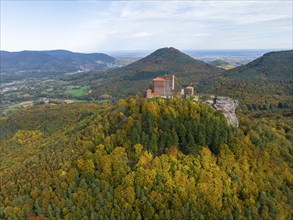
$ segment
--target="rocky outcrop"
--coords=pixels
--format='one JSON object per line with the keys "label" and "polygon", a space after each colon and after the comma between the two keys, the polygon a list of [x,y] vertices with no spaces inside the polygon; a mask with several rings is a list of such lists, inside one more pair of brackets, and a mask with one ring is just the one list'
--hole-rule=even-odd
{"label": "rocky outcrop", "polygon": [[228,124],[233,126],[235,127],[239,127],[239,124],[238,119],[236,115],[236,109],[238,105],[238,101],[225,96],[204,95],[203,95],[196,95],[193,100],[193,101],[197,102],[201,102],[214,108],[218,111],[221,111],[227,120]]}
{"label": "rocky outcrop", "polygon": [[238,105],[238,101],[236,100],[234,100],[228,97],[220,96],[216,96],[218,97],[214,98],[214,103],[213,105],[216,109],[217,110],[221,111],[227,119],[228,123],[233,126],[236,127],[240,126],[236,115],[236,109]]}
{"label": "rocky outcrop", "polygon": [[238,105],[238,101],[224,96],[204,95],[197,95],[199,96],[195,96],[194,101],[200,101],[208,105],[213,107],[217,110],[222,112],[226,118],[228,123],[229,124],[235,127],[239,127],[239,123],[236,114],[236,109]]}

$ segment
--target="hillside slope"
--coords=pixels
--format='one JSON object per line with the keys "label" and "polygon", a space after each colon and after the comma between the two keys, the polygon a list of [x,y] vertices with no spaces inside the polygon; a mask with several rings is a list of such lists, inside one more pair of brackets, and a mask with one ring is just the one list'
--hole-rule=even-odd
{"label": "hillside slope", "polygon": [[197,92],[204,93],[222,95],[230,96],[240,101],[240,104],[247,104],[256,103],[261,106],[286,106],[289,110],[293,105],[292,99],[293,93],[293,51],[288,51],[270,52],[255,60],[245,65],[224,72],[222,76],[214,77],[199,83],[197,88]]}
{"label": "hillside slope", "polygon": [[287,82],[293,82],[293,49],[288,51],[272,52],[264,54],[263,56],[243,66],[238,67],[226,72],[224,75],[229,78],[235,79],[246,80],[258,80],[274,82],[284,81]]}

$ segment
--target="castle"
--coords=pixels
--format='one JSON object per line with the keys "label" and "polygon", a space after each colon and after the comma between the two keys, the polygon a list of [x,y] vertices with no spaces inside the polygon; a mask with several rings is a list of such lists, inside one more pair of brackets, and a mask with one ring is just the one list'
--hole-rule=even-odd
{"label": "castle", "polygon": [[[172,98],[176,95],[174,90],[175,88],[175,79],[174,81],[175,76],[173,74],[169,74],[162,77],[157,77],[153,79],[153,91],[150,89],[146,90],[146,98],[160,97],[161,98]],[[179,97],[188,97],[192,95],[194,95],[194,88],[190,86],[186,87],[186,88],[181,90],[181,95],[180,93]]]}
{"label": "castle", "polygon": [[153,79],[153,91],[150,89],[149,88],[146,92],[146,98],[158,97],[167,98],[172,98],[174,94],[174,75],[172,74],[168,75],[166,75],[162,77],[157,77]]}
{"label": "castle", "polygon": [[[227,119],[228,123],[229,124],[235,127],[239,127],[239,123],[235,112],[238,105],[237,99],[236,101],[228,97],[222,97],[220,96],[216,97],[212,95],[200,95],[195,95],[195,91],[193,86],[189,86],[182,88],[180,93],[176,93],[174,89],[175,89],[174,82],[175,84],[174,75],[170,74],[162,77],[157,77],[153,79],[153,91],[150,89],[146,90],[146,98],[153,98],[157,97],[162,98],[173,98],[174,96],[178,98],[192,98],[192,100],[197,102],[199,101],[204,103],[213,107],[217,110],[222,112]],[[200,98],[204,97],[207,96],[208,99],[205,98],[201,101]]]}

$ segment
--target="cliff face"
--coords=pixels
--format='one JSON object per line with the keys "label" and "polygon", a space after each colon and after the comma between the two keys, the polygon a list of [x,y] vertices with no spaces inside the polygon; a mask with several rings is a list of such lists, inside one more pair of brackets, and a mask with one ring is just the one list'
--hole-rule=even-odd
{"label": "cliff face", "polygon": [[240,125],[236,116],[236,112],[235,112],[238,105],[238,101],[236,100],[234,100],[228,97],[219,96],[214,99],[214,103],[213,105],[216,109],[217,110],[221,111],[227,119],[228,123],[233,126],[236,127],[237,127]]}

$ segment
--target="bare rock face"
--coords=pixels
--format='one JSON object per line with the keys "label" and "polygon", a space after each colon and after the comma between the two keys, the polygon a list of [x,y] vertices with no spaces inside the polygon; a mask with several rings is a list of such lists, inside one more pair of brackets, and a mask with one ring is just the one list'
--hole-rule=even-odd
{"label": "bare rock face", "polygon": [[223,96],[205,95],[198,95],[192,100],[197,101],[199,101],[214,108],[218,111],[221,111],[227,120],[228,124],[235,127],[239,127],[239,124],[238,119],[236,115],[236,109],[238,105],[238,101],[228,97]]}
{"label": "bare rock face", "polygon": [[216,109],[217,110],[221,111],[227,119],[228,123],[233,126],[236,127],[237,127],[240,125],[236,116],[236,112],[235,112],[238,105],[238,101],[236,100],[234,100],[228,97],[220,96],[216,96],[218,97],[214,98],[214,103],[213,105]]}

